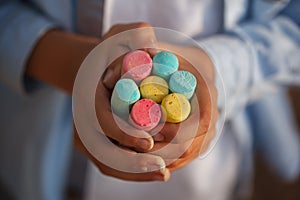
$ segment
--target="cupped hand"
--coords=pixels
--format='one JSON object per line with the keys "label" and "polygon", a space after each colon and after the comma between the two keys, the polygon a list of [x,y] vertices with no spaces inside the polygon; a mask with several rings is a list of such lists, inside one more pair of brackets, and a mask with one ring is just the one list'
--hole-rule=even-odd
{"label": "cupped hand", "polygon": [[[146,171],[143,173],[131,173],[118,170],[106,165],[94,157],[86,148],[76,133],[75,142],[79,149],[85,153],[96,165],[104,174],[126,180],[144,181],[157,180],[167,180],[170,176],[170,172],[185,166],[207,150],[211,140],[215,137],[216,131],[215,127],[218,118],[217,99],[217,92],[214,83],[214,73],[213,64],[205,52],[200,49],[193,47],[182,47],[169,44],[157,43],[155,37],[154,33],[149,25],[144,23],[136,23],[138,24],[121,25],[117,25],[111,28],[109,32],[103,37],[105,39],[119,33],[130,29],[148,27],[147,31],[140,34],[135,34],[120,42],[112,51],[114,51],[119,48],[125,48],[131,50],[141,46],[156,46],[161,49],[173,52],[178,55],[180,63],[180,69],[189,71],[195,75],[197,79],[196,95],[191,99],[192,111],[188,119],[181,123],[174,124],[168,123],[161,125],[149,133],[134,128],[114,115],[111,110],[110,103],[110,98],[113,87],[121,75],[121,66],[122,56],[110,64],[98,85],[95,99],[97,116],[104,133],[118,144],[118,148],[128,151],[127,161],[133,165],[129,167],[138,168],[137,171]],[[114,149],[115,157],[121,159],[122,155]],[[115,120],[123,124],[123,130],[119,128]],[[166,163],[168,167],[153,171],[152,169],[157,169]],[[154,54],[157,50],[150,49],[149,53]],[[131,135],[138,135],[142,137],[134,137]],[[153,132],[157,133],[152,137]],[[129,132],[134,134],[126,134]],[[105,149],[109,152],[109,148]]]}
{"label": "cupped hand", "polygon": [[[95,109],[98,120],[104,134],[99,132],[96,148],[100,149],[102,155],[92,155],[88,148],[84,145],[80,137],[82,133],[79,135],[75,128],[75,145],[94,162],[94,163],[104,174],[115,177],[120,179],[136,181],[152,181],[156,180],[165,181],[169,179],[170,175],[169,170],[165,166],[164,160],[160,157],[149,153],[139,153],[152,149],[154,144],[153,139],[147,132],[136,129],[112,114],[110,103],[110,98],[113,86],[120,77],[121,61],[121,57],[110,64],[110,66],[98,84],[95,96]],[[121,24],[113,26],[103,38],[104,40],[117,34],[127,30],[142,28],[146,28],[139,31],[135,31],[128,34],[123,38],[118,38],[114,42],[114,46],[110,46],[109,50],[104,52],[109,64],[111,59],[120,52],[128,51],[136,48],[140,46],[153,46],[156,40],[154,33],[150,26],[145,23],[136,23],[134,24]],[[118,126],[115,120],[124,125],[122,131]],[[126,132],[134,133],[140,137],[134,137]],[[108,141],[107,137],[114,141],[118,146]],[[100,158],[106,159],[103,162]]]}

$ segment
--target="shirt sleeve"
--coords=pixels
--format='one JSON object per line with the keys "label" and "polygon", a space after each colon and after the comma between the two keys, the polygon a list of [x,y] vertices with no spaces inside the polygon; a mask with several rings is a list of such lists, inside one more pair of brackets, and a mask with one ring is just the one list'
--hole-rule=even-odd
{"label": "shirt sleeve", "polygon": [[297,19],[291,18],[292,14],[290,15],[279,15],[268,21],[250,20],[222,34],[210,37],[199,42],[199,44],[210,57],[214,64],[217,72],[216,83],[217,87],[221,93],[218,104],[221,110],[226,109],[227,119],[238,110],[245,106],[247,102],[255,99],[268,91],[276,89],[276,87],[286,84],[300,84],[300,32]]}
{"label": "shirt sleeve", "polygon": [[52,21],[36,10],[32,7],[24,3],[17,1],[11,1],[1,1],[0,6],[0,79],[0,83],[6,85],[13,90],[21,94],[25,94],[31,90],[34,85],[34,81],[24,75],[26,62],[38,40],[50,29],[56,26]]}

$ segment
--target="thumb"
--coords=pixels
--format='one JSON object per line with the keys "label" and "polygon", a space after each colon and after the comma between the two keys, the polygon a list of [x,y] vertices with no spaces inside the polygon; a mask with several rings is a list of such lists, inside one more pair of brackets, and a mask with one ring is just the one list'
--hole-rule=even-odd
{"label": "thumb", "polygon": [[[115,48],[111,48],[112,51],[109,57],[113,58],[117,54],[121,52],[125,52],[129,50],[142,49],[154,51],[156,47],[157,40],[156,39],[155,33],[151,25],[144,22],[138,22],[140,23],[124,24],[118,24],[112,27],[110,31],[106,34],[112,36],[118,34],[117,45]],[[112,62],[108,67],[103,77],[103,83],[107,89],[112,90],[117,81],[121,77],[122,67],[122,61],[125,55],[123,55],[117,59]]]}
{"label": "thumb", "polygon": [[104,74],[103,73],[103,77],[102,81],[104,85],[107,89],[112,90],[114,87],[117,81],[121,78],[122,62],[124,55],[123,55],[111,63],[107,68]]}

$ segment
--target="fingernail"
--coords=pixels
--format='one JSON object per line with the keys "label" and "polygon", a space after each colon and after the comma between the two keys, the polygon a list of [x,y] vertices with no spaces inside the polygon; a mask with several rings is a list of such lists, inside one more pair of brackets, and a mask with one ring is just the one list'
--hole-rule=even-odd
{"label": "fingernail", "polygon": [[164,174],[154,174],[153,177],[154,180],[162,181],[165,182],[166,180],[166,178]]}
{"label": "fingernail", "polygon": [[163,170],[165,169],[165,166],[162,166],[157,164],[153,164],[153,165],[142,166],[140,169],[143,171],[141,172],[150,172],[159,171],[160,174],[163,174]]}
{"label": "fingernail", "polygon": [[154,141],[160,142],[164,141],[164,136],[162,134],[158,133],[157,134],[153,136]]}
{"label": "fingernail", "polygon": [[153,144],[147,139],[140,139],[137,141],[137,145],[142,149],[148,150],[152,148]]}
{"label": "fingernail", "polygon": [[148,172],[159,171],[160,174],[164,174],[164,173],[166,166],[166,165],[163,159],[159,157],[156,158],[147,162],[147,164],[142,167],[143,170],[147,170],[143,172]]}
{"label": "fingernail", "polygon": [[147,172],[159,171],[164,168],[164,166],[156,165],[148,165],[147,168]]}

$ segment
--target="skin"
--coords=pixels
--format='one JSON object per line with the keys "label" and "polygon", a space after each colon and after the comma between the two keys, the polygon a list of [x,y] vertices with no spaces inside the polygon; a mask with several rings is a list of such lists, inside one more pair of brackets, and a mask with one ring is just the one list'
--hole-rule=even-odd
{"label": "skin", "polygon": [[[201,148],[206,135],[210,132],[208,140],[213,138],[215,131],[215,125],[218,115],[216,103],[217,93],[213,83],[214,76],[213,65],[209,58],[202,50],[195,48],[174,46],[167,44],[157,43],[155,36],[153,31],[148,31],[138,35],[133,35],[118,45],[130,49],[134,49],[142,44],[149,46],[154,44],[159,48],[167,49],[174,52],[188,51],[191,56],[189,59],[197,60],[203,71],[201,75],[184,59],[179,57],[181,69],[188,70],[197,76],[198,84],[196,91],[201,116],[195,139],[188,134],[184,137],[171,140],[175,137],[180,124],[174,124],[166,123],[155,137],[151,137],[149,133],[139,131],[128,125],[129,130],[144,134],[145,138],[141,139],[128,135],[120,130],[116,125],[112,117],[110,105],[110,95],[115,84],[120,77],[121,69],[122,57],[113,62],[107,69],[98,86],[96,94],[96,102],[102,102],[96,105],[96,108],[98,120],[106,135],[115,140],[133,155],[145,153],[151,156],[159,156],[167,162],[171,160],[174,161],[167,167],[156,171],[144,173],[129,173],[116,170],[109,167],[98,161],[90,154],[81,141],[75,128],[74,129],[74,143],[76,147],[90,159],[91,159],[101,172],[109,176],[115,177],[120,179],[134,181],[167,181],[170,177],[170,172],[183,167],[199,156],[199,155],[206,147]],[[71,95],[74,82],[77,72],[83,60],[92,49],[103,40],[114,35],[124,31],[137,28],[152,27],[146,23],[135,23],[131,24],[119,24],[112,27],[101,39],[68,33],[60,30],[50,30],[40,39],[28,60],[27,64],[26,73],[30,76],[60,89]],[[192,143],[178,159],[174,153],[178,149],[183,148],[187,142]],[[159,155],[155,155],[154,151],[166,145],[171,145],[170,150],[164,151]],[[185,124],[193,124],[196,120],[192,113],[188,120],[184,121]],[[160,50],[155,49],[146,49],[152,56]]]}
{"label": "skin", "polygon": [[[216,131],[215,126],[219,115],[217,107],[217,91],[214,84],[214,74],[213,65],[206,53],[197,48],[191,47],[182,47],[161,43],[157,43],[158,49],[164,49],[176,53],[179,59],[180,67],[179,69],[189,71],[194,74],[197,80],[197,86],[195,92],[197,96],[197,99],[193,98],[191,101],[192,107],[196,108],[195,101],[198,101],[198,104],[200,112],[199,124],[196,135],[194,135],[195,124],[198,119],[192,108],[192,111],[188,119],[183,122],[175,124],[173,123],[166,123],[161,125],[151,132],[157,133],[157,129],[162,129],[154,137],[155,143],[152,149],[145,151],[151,153],[167,145],[168,145],[168,149],[157,153],[152,154],[161,156],[167,163],[172,162],[167,168],[171,171],[176,170],[185,166],[207,150],[209,146],[209,142],[214,138]],[[104,78],[103,84],[110,90],[112,90],[116,81],[120,78],[120,73],[122,57],[121,57],[113,63],[113,65],[109,66],[107,71],[113,70],[114,74]],[[179,55],[188,55],[186,58],[194,63],[201,70],[201,74],[185,59]],[[178,134],[179,126],[183,124],[183,137],[174,137]],[[101,125],[102,118],[98,117]],[[159,50],[153,53],[153,55],[159,51]],[[184,152],[182,156],[180,152]]]}

